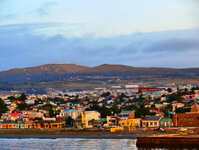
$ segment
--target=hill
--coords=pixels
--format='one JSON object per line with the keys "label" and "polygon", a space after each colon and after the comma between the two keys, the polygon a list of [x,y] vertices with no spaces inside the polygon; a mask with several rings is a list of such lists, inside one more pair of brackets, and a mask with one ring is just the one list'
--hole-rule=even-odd
{"label": "hill", "polygon": [[58,80],[59,78],[59,76],[69,74],[74,74],[83,70],[91,68],[89,67],[80,65],[70,64],[48,64],[46,65],[38,66],[19,69],[13,69],[6,71],[4,71],[0,72],[0,82],[10,82],[29,81],[41,81],[54,80]]}
{"label": "hill", "polygon": [[164,68],[152,68],[136,67],[121,65],[105,64],[93,67],[71,64],[50,64],[46,65],[39,66],[19,69],[14,69],[0,72],[0,90],[5,89],[22,89],[41,88],[43,89],[49,87],[57,88],[62,89],[85,89],[103,86],[109,86],[116,84],[126,84],[138,82],[149,82],[153,83],[164,82],[172,82],[179,81],[182,83],[191,82],[195,82],[199,81],[199,68],[186,68],[182,69]]}

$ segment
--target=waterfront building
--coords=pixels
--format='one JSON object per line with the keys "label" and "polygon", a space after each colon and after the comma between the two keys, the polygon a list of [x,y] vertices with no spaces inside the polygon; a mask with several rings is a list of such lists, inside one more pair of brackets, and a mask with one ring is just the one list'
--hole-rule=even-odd
{"label": "waterfront building", "polygon": [[85,127],[87,128],[91,128],[94,126],[88,122],[91,120],[100,120],[101,118],[101,116],[99,112],[95,111],[86,111],[84,112],[85,122]]}
{"label": "waterfront building", "polygon": [[198,127],[199,125],[199,105],[195,102],[193,106],[191,107],[191,111],[183,114],[175,114],[177,113],[173,114],[174,127],[175,126],[190,127],[188,126],[193,127]]}
{"label": "waterfront building", "polygon": [[24,125],[24,128],[34,128],[34,121],[30,120],[32,121],[26,121]]}
{"label": "waterfront building", "polygon": [[160,120],[162,119],[162,116],[151,116],[142,120],[142,126],[145,127],[159,127]]}
{"label": "waterfront building", "polygon": [[20,129],[24,129],[25,127],[25,123],[21,121],[16,123],[15,124],[15,128]]}
{"label": "waterfront building", "polygon": [[2,121],[1,128],[4,129],[11,129],[15,128],[15,123],[12,121],[4,121],[3,123]]}
{"label": "waterfront building", "polygon": [[49,121],[38,121],[34,122],[34,128],[42,128],[47,129],[51,128],[52,129],[61,128],[65,126],[65,122],[61,122]]}
{"label": "waterfront building", "polygon": [[103,125],[105,126],[108,127],[113,127],[118,125],[118,118],[119,120],[118,116],[107,116],[106,120],[107,118],[107,123]]}
{"label": "waterfront building", "polygon": [[159,127],[163,128],[172,127],[173,125],[173,120],[169,118],[163,118],[160,120]]}
{"label": "waterfront building", "polygon": [[123,112],[119,113],[118,117],[119,115],[119,125],[123,127],[127,127],[128,125],[128,121],[131,120],[135,119],[135,111],[121,111]]}

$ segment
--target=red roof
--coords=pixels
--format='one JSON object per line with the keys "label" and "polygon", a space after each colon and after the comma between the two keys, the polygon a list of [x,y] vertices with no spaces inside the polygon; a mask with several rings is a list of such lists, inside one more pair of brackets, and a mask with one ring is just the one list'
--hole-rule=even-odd
{"label": "red roof", "polygon": [[15,117],[21,117],[21,114],[19,113],[10,113],[10,116]]}
{"label": "red roof", "polygon": [[163,113],[163,112],[155,110],[152,110],[149,112],[154,113]]}

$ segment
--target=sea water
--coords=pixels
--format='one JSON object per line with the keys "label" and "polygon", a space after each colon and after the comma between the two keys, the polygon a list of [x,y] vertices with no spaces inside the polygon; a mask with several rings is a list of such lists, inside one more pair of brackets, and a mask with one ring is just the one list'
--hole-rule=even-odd
{"label": "sea water", "polygon": [[3,150],[136,150],[136,140],[128,139],[78,139],[61,138],[57,139],[0,139],[0,149]]}

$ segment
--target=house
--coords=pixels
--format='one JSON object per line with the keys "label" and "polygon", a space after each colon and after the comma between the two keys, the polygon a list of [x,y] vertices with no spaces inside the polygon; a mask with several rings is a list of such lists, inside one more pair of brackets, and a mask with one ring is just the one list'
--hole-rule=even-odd
{"label": "house", "polygon": [[159,123],[162,118],[162,116],[151,116],[142,120],[142,126],[145,127],[159,127]]}
{"label": "house", "polygon": [[163,118],[160,120],[159,127],[163,128],[168,127],[172,127],[173,125],[173,120],[169,118]]}
{"label": "house", "polygon": [[89,121],[88,124],[93,126],[94,127],[105,125],[103,124],[107,122],[107,119],[105,118],[101,118],[103,119],[95,120],[94,119]]}
{"label": "house", "polygon": [[26,121],[24,127],[25,128],[34,128],[34,121],[30,120],[32,121]]}
{"label": "house", "polygon": [[20,121],[16,123],[15,124],[15,128],[20,129],[24,129],[25,127],[25,123],[21,121]]}
{"label": "house", "polygon": [[49,129],[50,128],[54,129],[59,128],[60,128],[64,127],[65,123],[63,122],[47,121],[43,122],[43,128]]}
{"label": "house", "polygon": [[83,121],[83,124],[85,121],[85,127],[87,128],[91,128],[94,126],[88,122],[92,120],[100,120],[101,118],[100,113],[96,111],[85,111],[83,114],[83,119],[82,117]]}
{"label": "house", "polygon": [[2,120],[6,120],[8,117],[8,113],[2,113],[1,118]]}
{"label": "house", "polygon": [[137,119],[133,119],[133,121],[136,127],[141,127],[142,119],[140,118],[135,118]]}
{"label": "house", "polygon": [[69,117],[69,116],[74,119],[78,119],[76,118],[79,117],[81,115],[81,111],[72,109],[68,110],[61,110],[60,114],[56,116],[59,117]]}
{"label": "house", "polygon": [[133,120],[135,117],[135,111],[121,111],[123,112],[119,113],[118,117],[119,115],[119,125],[123,127],[127,127],[128,126],[128,122],[129,120]]}
{"label": "house", "polygon": [[150,96],[152,100],[157,99],[155,98],[160,98],[162,94],[161,92],[157,91],[156,91],[152,93],[151,94]]}
{"label": "house", "polygon": [[61,128],[65,126],[65,122],[61,122],[49,121],[43,121],[39,120],[39,121],[34,122],[34,128],[42,128],[46,129],[53,128],[51,129]]}
{"label": "house", "polygon": [[8,117],[10,119],[8,120],[15,121],[18,119],[22,119],[22,114],[20,113],[10,113]]}
{"label": "house", "polygon": [[193,106],[191,107],[191,111],[183,114],[178,114],[174,113],[173,116],[174,127],[175,126],[185,126],[189,127],[187,126],[194,127],[192,126],[197,127],[199,126],[199,105],[195,102]]}
{"label": "house", "polygon": [[150,110],[150,113],[154,113],[156,117],[157,116],[163,116],[165,114],[163,112],[156,110]]}
{"label": "house", "polygon": [[15,128],[15,123],[12,121],[4,121],[3,123],[2,121],[1,128],[4,129],[11,129]]}
{"label": "house", "polygon": [[184,107],[184,103],[180,103],[176,102],[177,103],[173,103],[172,106],[173,107],[172,110],[175,111],[176,109],[177,108]]}
{"label": "house", "polygon": [[107,127],[111,127],[118,126],[119,121],[119,117],[117,116],[107,116],[106,121],[107,119],[107,123],[103,125],[105,125]]}

